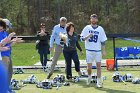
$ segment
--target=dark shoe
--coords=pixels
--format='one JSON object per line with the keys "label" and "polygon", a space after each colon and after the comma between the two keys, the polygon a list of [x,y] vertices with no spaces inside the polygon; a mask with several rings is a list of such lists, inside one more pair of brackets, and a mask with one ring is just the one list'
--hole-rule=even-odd
{"label": "dark shoe", "polygon": [[49,73],[49,76],[48,74],[47,79],[51,79],[49,78],[53,75]]}

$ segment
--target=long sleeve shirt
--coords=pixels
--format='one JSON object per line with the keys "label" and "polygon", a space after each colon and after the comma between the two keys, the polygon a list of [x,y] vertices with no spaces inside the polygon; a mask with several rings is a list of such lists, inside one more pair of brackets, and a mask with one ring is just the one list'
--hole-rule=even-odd
{"label": "long sleeve shirt", "polygon": [[50,38],[50,47],[54,47],[53,46],[54,41],[57,45],[62,45],[60,43],[61,39],[59,35],[61,31],[61,33],[66,33],[66,27],[61,27],[59,23],[58,25],[54,26],[52,34]]}
{"label": "long sleeve shirt", "polygon": [[44,32],[48,35],[42,36],[39,35],[40,31],[37,31],[37,36],[40,37],[39,41],[40,39],[39,44],[38,50],[39,49],[41,49],[46,47],[47,49],[49,45],[48,42],[49,33],[48,32]]}
{"label": "long sleeve shirt", "polygon": [[82,51],[82,47],[81,49],[79,42],[78,44],[78,35],[75,33],[74,32],[72,36],[68,34],[68,45],[67,47],[65,43],[64,45],[64,49],[62,50],[67,51],[75,51],[76,50],[76,46],[80,51]]}

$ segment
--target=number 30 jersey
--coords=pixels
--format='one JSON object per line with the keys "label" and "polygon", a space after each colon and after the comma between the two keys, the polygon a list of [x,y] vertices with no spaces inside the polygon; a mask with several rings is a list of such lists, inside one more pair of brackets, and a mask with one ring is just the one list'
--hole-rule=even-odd
{"label": "number 30 jersey", "polygon": [[105,42],[107,39],[104,29],[100,26],[98,26],[95,28],[90,25],[87,25],[83,30],[80,36],[81,36],[81,39],[86,37],[87,36],[92,33],[94,35],[86,40],[85,41],[85,49],[91,51],[100,51],[101,49],[101,42]]}

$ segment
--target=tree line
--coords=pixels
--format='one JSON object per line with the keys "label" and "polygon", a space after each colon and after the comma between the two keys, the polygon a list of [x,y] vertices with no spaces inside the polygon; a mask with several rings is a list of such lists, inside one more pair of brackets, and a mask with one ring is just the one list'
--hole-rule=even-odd
{"label": "tree line", "polygon": [[13,26],[13,29],[17,34],[22,35],[34,35],[37,33],[35,32],[39,30],[39,24],[43,21],[46,25],[46,30],[48,30],[51,34],[52,29],[54,25],[58,24],[60,16],[64,16],[69,20],[67,21],[71,21],[75,24],[77,33],[81,33],[81,31],[85,25],[89,24],[89,16],[94,13],[96,13],[99,17],[99,24],[105,28],[106,33],[110,33],[114,34],[119,33],[126,33],[130,34],[135,33],[139,33],[140,29],[140,0],[1,0],[0,3],[0,16],[4,18],[8,18],[11,22]]}

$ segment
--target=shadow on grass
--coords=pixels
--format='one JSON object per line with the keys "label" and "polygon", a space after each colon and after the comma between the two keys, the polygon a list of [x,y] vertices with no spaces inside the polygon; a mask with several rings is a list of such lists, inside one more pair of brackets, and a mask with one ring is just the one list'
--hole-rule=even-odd
{"label": "shadow on grass", "polygon": [[106,88],[95,88],[101,91],[106,91],[108,93],[137,93],[135,92],[128,91],[122,90],[118,90]]}
{"label": "shadow on grass", "polygon": [[95,83],[92,83],[92,84],[88,86],[87,84],[86,86],[86,81],[84,82],[83,80],[82,82],[74,83],[77,84],[80,86],[83,86],[83,88],[93,88],[93,87],[98,90],[103,91],[105,91],[107,93],[135,93],[137,92],[126,91],[125,89],[123,90],[112,89],[108,88],[103,88],[105,87],[101,88],[97,88]]}

